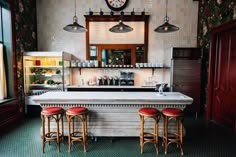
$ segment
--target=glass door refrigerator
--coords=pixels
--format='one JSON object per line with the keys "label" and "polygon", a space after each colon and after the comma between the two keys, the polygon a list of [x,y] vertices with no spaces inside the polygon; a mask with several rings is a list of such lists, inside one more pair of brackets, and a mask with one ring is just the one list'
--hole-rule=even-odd
{"label": "glass door refrigerator", "polygon": [[71,81],[70,62],[72,55],[68,53],[64,52],[54,52],[44,51],[42,52],[36,51],[32,52],[25,52],[23,57],[24,75],[24,82],[25,104],[25,110],[26,112],[30,112],[30,110],[34,110],[39,104],[35,103],[32,99],[36,96],[37,96],[49,91],[64,91],[66,86],[70,85]]}

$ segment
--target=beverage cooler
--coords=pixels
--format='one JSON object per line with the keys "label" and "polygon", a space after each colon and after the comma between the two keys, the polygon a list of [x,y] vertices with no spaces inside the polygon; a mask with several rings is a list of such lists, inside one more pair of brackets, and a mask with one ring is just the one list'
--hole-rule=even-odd
{"label": "beverage cooler", "polygon": [[49,91],[63,91],[65,90],[65,86],[70,85],[71,81],[71,73],[69,68],[70,66],[70,62],[72,55],[68,53],[64,52],[40,52],[37,51],[33,52],[25,52],[23,57],[24,75],[24,81],[25,103],[25,112],[29,111],[30,107],[34,106],[35,105],[40,105],[31,100],[35,97]]}

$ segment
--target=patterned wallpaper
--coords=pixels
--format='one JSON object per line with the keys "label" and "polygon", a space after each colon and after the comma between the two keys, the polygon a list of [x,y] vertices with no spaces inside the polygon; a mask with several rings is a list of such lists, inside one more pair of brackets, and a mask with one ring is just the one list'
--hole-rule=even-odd
{"label": "patterned wallpaper", "polygon": [[24,105],[24,92],[23,67],[23,54],[25,51],[29,51],[36,50],[37,48],[36,26],[36,1],[34,0],[15,0],[15,25],[16,45],[16,56],[17,64],[18,92],[18,98],[20,103],[20,107]]}
{"label": "patterned wallpaper", "polygon": [[220,25],[232,19],[236,19],[236,0],[199,0],[199,15],[198,34],[198,46],[205,48],[209,48],[210,34],[211,29]]}
{"label": "patterned wallpaper", "polygon": [[201,94],[202,99],[201,102],[206,105],[203,105],[206,107],[207,94],[208,74],[209,51],[210,35],[211,29],[220,25],[232,19],[236,19],[236,0],[199,0],[199,10],[198,14],[199,18],[198,25],[198,35],[197,42],[199,47],[205,48],[203,60],[202,65],[203,63],[202,76],[202,88],[204,89]]}

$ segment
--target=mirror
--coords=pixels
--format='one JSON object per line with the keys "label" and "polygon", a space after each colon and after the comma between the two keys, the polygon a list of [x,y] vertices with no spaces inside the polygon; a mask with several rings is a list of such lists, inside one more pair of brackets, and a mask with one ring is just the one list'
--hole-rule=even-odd
{"label": "mirror", "polygon": [[124,15],[122,18],[123,21],[134,28],[134,32],[124,33],[113,33],[108,31],[112,25],[117,24],[120,19],[120,15],[85,15],[86,21],[86,30],[87,28],[86,37],[86,60],[98,60],[100,66],[105,65],[135,65],[135,63],[142,63],[147,62],[148,48],[148,27],[149,15]]}
{"label": "mirror", "polygon": [[131,65],[131,49],[117,49],[111,48],[113,49],[102,49],[102,65]]}

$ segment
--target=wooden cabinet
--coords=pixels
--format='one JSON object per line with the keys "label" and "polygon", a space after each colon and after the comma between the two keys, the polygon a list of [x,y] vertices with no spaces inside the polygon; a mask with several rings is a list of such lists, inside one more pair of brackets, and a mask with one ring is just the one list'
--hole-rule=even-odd
{"label": "wooden cabinet", "polygon": [[187,111],[192,112],[196,112],[196,113],[200,111],[200,105],[201,85],[201,72],[202,54],[202,50],[199,48],[174,48],[172,49],[171,72],[171,90],[183,93],[193,98],[193,103],[186,108]]}
{"label": "wooden cabinet", "polygon": [[10,129],[10,126],[17,123],[22,119],[23,115],[22,111],[21,113],[19,108],[19,104],[18,100],[14,99],[10,99],[3,102],[1,100],[0,105],[0,135]]}
{"label": "wooden cabinet", "polygon": [[236,19],[219,27],[212,30],[211,35],[210,59],[209,66],[208,92],[207,111],[207,117],[209,120],[213,120],[217,122],[232,128],[236,135],[236,98],[235,100],[236,94],[236,58]]}

